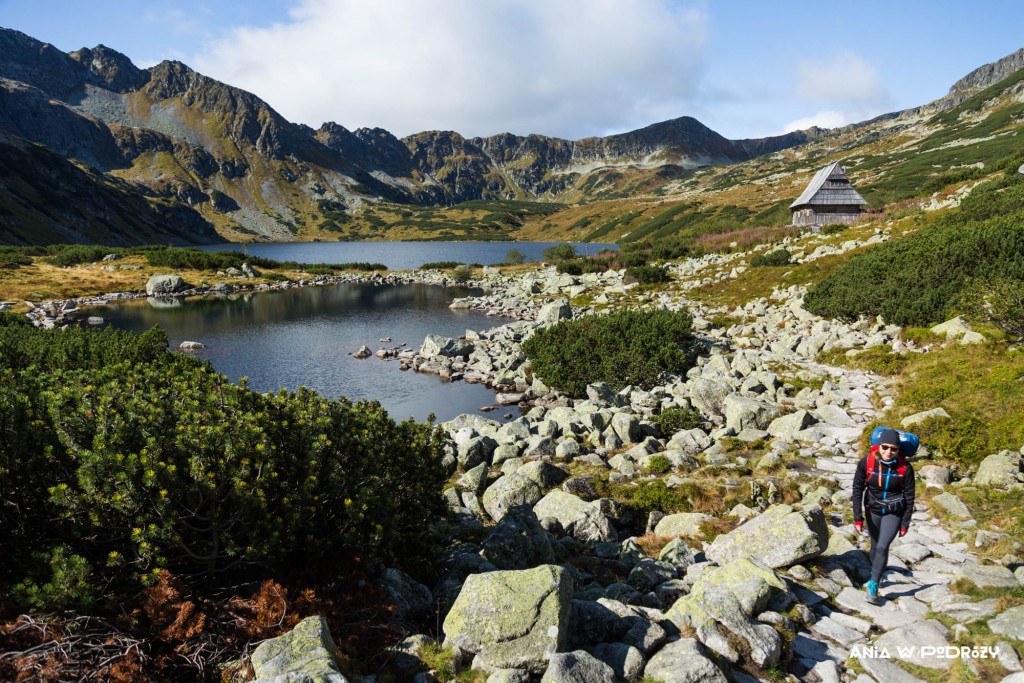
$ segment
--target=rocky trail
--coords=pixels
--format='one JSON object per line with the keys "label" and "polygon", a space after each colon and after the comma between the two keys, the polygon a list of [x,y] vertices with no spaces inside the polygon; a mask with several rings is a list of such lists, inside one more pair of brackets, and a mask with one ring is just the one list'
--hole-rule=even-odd
{"label": "rocky trail", "polygon": [[[850,491],[864,431],[897,401],[891,380],[859,370],[820,364],[819,353],[837,349],[851,356],[880,346],[895,353],[925,353],[880,319],[841,323],[817,318],[802,307],[804,288],[794,285],[730,310],[708,309],[686,297],[692,287],[736,278],[750,254],[709,255],[672,265],[676,288],[646,294],[624,280],[622,271],[572,276],[545,269],[512,275],[484,269],[485,296],[453,303],[518,319],[456,340],[429,336],[420,348],[365,353],[454,380],[484,382],[499,392],[498,404],[520,407],[524,414],[505,424],[469,413],[441,425],[451,439],[444,460],[453,484],[443,493],[451,514],[433,529],[449,540],[422,584],[395,568],[382,571],[377,581],[395,603],[397,620],[420,628],[391,651],[392,680],[437,681],[457,680],[573,682],[832,681],[998,680],[1024,683],[1019,655],[1024,639],[1024,568],[1020,546],[996,563],[981,560],[975,550],[1006,536],[999,528],[981,528],[956,492],[971,485],[1010,491],[1024,486],[1024,456],[1010,450],[989,455],[971,479],[931,461],[926,443],[914,460],[919,501],[909,533],[894,542],[878,605],[868,604],[862,587],[870,572],[865,540],[850,523]],[[583,399],[560,395],[533,375],[519,345],[540,327],[622,306],[691,310],[703,351],[693,368],[650,389],[590,384]],[[343,681],[325,621],[311,616],[290,634],[261,643],[251,657],[258,681]],[[840,244],[788,243],[800,263],[889,238],[880,233]],[[700,415],[700,427],[663,431],[657,416],[673,408]],[[628,500],[690,500],[686,509],[630,506]],[[962,344],[978,341],[962,323],[937,328]],[[901,429],[944,414],[935,410],[903,418]],[[439,667],[431,653],[443,648],[451,668]]]}

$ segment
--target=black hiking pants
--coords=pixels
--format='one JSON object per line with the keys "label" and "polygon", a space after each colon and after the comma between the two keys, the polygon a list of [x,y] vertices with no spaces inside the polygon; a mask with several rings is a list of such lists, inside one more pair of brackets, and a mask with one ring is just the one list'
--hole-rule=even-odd
{"label": "black hiking pants", "polygon": [[866,516],[866,524],[871,541],[870,557],[872,567],[871,580],[878,582],[887,565],[890,546],[900,530],[901,514],[877,515],[869,512]]}

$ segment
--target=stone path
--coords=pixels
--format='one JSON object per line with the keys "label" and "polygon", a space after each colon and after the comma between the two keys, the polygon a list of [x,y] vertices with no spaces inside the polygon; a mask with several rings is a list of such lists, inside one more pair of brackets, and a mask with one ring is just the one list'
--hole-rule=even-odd
{"label": "stone path", "polygon": [[[964,625],[996,616],[996,599],[976,601],[952,591],[949,585],[959,578],[966,578],[978,585],[1000,585],[1010,588],[1019,585],[1012,572],[1004,567],[982,565],[964,542],[954,542],[951,535],[931,513],[919,506],[907,535],[894,541],[890,555],[889,569],[883,577],[880,594],[885,599],[880,606],[868,605],[863,589],[845,585],[830,598],[834,608],[824,600],[810,606],[816,621],[793,642],[792,648],[796,656],[792,671],[806,681],[835,681],[835,671],[844,671],[847,661],[856,661],[865,672],[855,679],[861,682],[920,681],[898,665],[902,662],[943,670],[949,668],[954,660],[945,656],[947,647],[972,644],[968,640],[958,641],[956,630],[966,634],[966,627],[949,629],[938,620],[927,618],[930,613],[944,616]],[[814,464],[818,474],[835,480],[848,492],[857,459],[844,455],[818,457]],[[1000,650],[1002,663],[1007,675],[1021,671],[1021,664],[1010,646],[1005,642]],[[846,535],[867,550],[867,536],[857,536],[851,526],[832,530]],[[964,660],[970,668],[977,670],[973,659]]]}

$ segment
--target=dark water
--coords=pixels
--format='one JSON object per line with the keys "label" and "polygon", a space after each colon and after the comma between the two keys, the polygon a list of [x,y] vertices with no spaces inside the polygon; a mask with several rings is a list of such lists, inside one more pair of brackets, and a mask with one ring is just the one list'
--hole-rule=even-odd
{"label": "dark water", "polygon": [[[527,261],[539,261],[544,250],[559,243],[551,242],[320,242],[316,243],[261,243],[245,245],[237,244],[210,245],[201,248],[208,251],[245,250],[252,255],[282,261],[294,261],[300,263],[348,263],[359,262],[382,263],[392,270],[408,270],[418,268],[425,263],[452,261],[490,265],[502,263],[510,250],[516,249],[525,254]],[[572,243],[579,255],[593,255],[605,248],[618,249],[616,244]]]}
{"label": "dark water", "polygon": [[[165,330],[174,349],[183,340],[200,341],[209,348],[194,354],[209,361],[234,381],[246,375],[252,388],[262,392],[305,385],[330,398],[378,399],[396,421],[410,417],[424,421],[432,411],[441,421],[494,404],[494,392],[481,385],[445,382],[436,376],[400,370],[398,361],[382,361],[376,358],[356,359],[349,355],[365,344],[373,351],[407,342],[406,348],[418,349],[426,335],[460,336],[468,329],[481,330],[501,325],[507,320],[469,311],[453,311],[447,307],[451,301],[480,291],[431,285],[374,285],[363,283],[256,293],[240,293],[221,298],[208,297],[174,301],[172,306],[149,299],[93,309],[89,314],[102,316],[108,325],[141,332],[157,324]],[[502,408],[487,415],[497,420],[510,410]],[[392,342],[379,342],[389,336]]]}

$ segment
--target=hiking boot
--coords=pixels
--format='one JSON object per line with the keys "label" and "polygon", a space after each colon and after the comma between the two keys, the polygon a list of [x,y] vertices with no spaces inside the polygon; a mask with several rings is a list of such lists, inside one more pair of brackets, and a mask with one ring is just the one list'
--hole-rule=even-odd
{"label": "hiking boot", "polygon": [[866,584],[866,601],[872,605],[880,605],[881,601],[878,594],[879,584],[877,581],[871,580]]}

